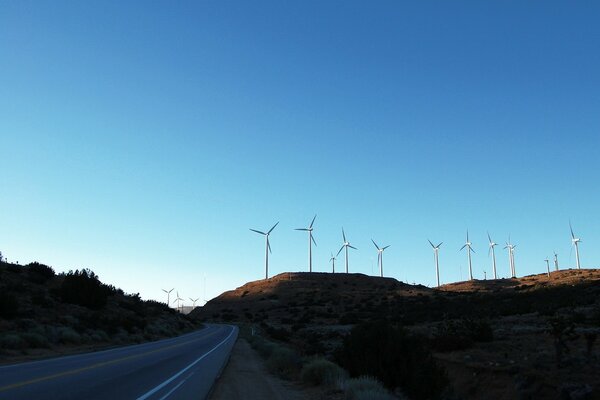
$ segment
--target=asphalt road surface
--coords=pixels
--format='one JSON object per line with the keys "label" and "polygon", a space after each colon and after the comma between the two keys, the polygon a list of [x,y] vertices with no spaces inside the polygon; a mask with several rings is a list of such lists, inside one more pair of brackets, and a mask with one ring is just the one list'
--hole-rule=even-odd
{"label": "asphalt road surface", "polygon": [[204,399],[207,395],[228,358],[238,333],[237,327],[226,325],[211,325],[201,330],[178,337],[154,342],[117,348],[109,350],[5,366],[0,366],[0,399],[20,400],[71,399],[94,399],[113,400],[128,399],[149,400]]}

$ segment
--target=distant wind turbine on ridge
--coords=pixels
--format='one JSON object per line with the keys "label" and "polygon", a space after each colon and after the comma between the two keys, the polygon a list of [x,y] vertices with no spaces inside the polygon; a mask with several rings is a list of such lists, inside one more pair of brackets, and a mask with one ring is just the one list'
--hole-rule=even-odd
{"label": "distant wind turbine on ridge", "polygon": [[441,286],[440,285],[439,272],[439,250],[443,242],[440,242],[436,247],[428,238],[428,241],[432,247],[434,252],[434,256],[436,267],[436,273],[437,287]]}
{"label": "distant wind turbine on ridge", "polygon": [[488,255],[489,257],[490,253],[492,254],[493,262],[493,273],[494,279],[497,279],[496,260],[494,247],[498,244],[494,242],[493,242],[488,232],[487,237],[488,235],[489,244],[489,248]]}
{"label": "distant wind turbine on ridge", "polygon": [[554,263],[555,271],[558,271],[559,270],[558,255],[555,251],[554,254]]}
{"label": "distant wind turbine on ridge", "polygon": [[176,291],[177,297],[174,301],[174,303],[177,302],[177,309],[180,313],[181,312],[180,309],[180,301],[184,300],[180,297],[180,296],[178,292],[177,293]]}
{"label": "distant wind turbine on ridge", "polygon": [[376,248],[378,252],[378,265],[380,272],[380,277],[383,277],[383,254],[384,250],[391,246],[389,245],[385,246],[381,248],[375,243],[373,239],[372,240],[372,241]]}
{"label": "distant wind turbine on ridge", "polygon": [[569,223],[571,234],[572,240],[571,238],[572,243],[575,247],[576,257],[576,263],[577,269],[581,269],[580,265],[580,261],[579,254],[578,245],[581,241],[581,239],[580,238],[576,238],[573,232],[572,226],[570,221]]}
{"label": "distant wind turbine on ridge", "polygon": [[550,277],[550,273],[549,260],[547,257],[544,261],[546,262],[547,266],[547,276]]}
{"label": "distant wind turbine on ridge", "polygon": [[334,253],[331,253],[331,257],[329,261],[333,262],[332,263],[332,273],[335,273],[335,263],[336,257],[332,254]]}
{"label": "distant wind turbine on ridge", "polygon": [[192,301],[193,305],[193,308],[197,307],[195,306],[196,302],[201,298],[195,298],[197,299],[188,298]]}
{"label": "distant wind turbine on ridge", "polygon": [[504,249],[508,249],[509,253],[509,264],[511,277],[514,278],[516,277],[516,273],[514,257],[514,250],[516,246],[516,245],[512,244],[510,239],[510,235],[509,234],[509,239],[504,248]]}
{"label": "distant wind turbine on ridge", "polygon": [[312,272],[312,244],[313,242],[315,246],[317,245],[312,233],[313,231],[313,225],[316,218],[316,215],[315,215],[308,228],[297,228],[294,230],[303,231],[308,231],[308,246],[309,250],[308,254],[309,260],[309,272]]}
{"label": "distant wind turbine on ridge", "polygon": [[265,261],[265,279],[268,279],[268,262],[269,254],[271,251],[271,249],[269,241],[269,235],[278,224],[280,222],[277,222],[274,226],[265,233],[265,232],[260,231],[253,229],[250,228],[251,231],[255,232],[264,236],[265,236],[266,240]]}
{"label": "distant wind turbine on ridge", "polygon": [[173,288],[169,290],[168,291],[164,289],[161,290],[167,294],[167,305],[171,304],[170,303],[170,293],[175,289]]}
{"label": "distant wind turbine on ridge", "polygon": [[472,249],[472,245],[469,239],[468,231],[467,229],[466,241],[465,245],[462,246],[460,250],[463,250],[466,246],[467,250],[469,270],[470,281],[471,280],[473,280],[472,269],[471,254],[471,250],[474,254],[475,251]]}
{"label": "distant wind turbine on ridge", "polygon": [[357,248],[352,246],[347,240],[345,234],[344,230],[342,227],[343,241],[344,241],[342,246],[336,255],[336,258],[344,248],[345,250],[345,266],[346,272],[347,274],[349,270],[348,265],[348,248],[351,248],[357,250]]}

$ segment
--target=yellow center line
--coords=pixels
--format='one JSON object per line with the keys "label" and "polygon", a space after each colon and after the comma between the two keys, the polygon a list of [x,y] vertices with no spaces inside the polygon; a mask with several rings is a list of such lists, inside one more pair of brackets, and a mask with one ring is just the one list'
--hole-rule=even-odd
{"label": "yellow center line", "polygon": [[0,388],[0,392],[2,392],[28,385],[50,380],[66,376],[74,375],[86,371],[99,368],[110,365],[119,363],[125,361],[143,357],[152,354],[161,352],[186,345],[194,342],[203,339],[213,336],[219,332],[217,331],[206,335],[201,338],[196,338],[192,340],[176,344],[139,354],[128,356],[113,360],[102,362],[72,370],[66,371],[29,380],[8,385]]}

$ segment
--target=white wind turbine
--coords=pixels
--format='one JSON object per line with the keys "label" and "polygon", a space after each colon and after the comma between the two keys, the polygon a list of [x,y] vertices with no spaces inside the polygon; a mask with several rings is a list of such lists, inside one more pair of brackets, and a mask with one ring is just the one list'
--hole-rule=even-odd
{"label": "white wind turbine", "polygon": [[332,263],[332,273],[335,273],[335,263],[336,257],[332,254],[334,253],[331,253],[331,257],[329,261],[333,262]]}
{"label": "white wind turbine", "polygon": [[555,271],[558,271],[559,270],[558,255],[555,251],[554,254],[554,263]]}
{"label": "white wind turbine", "polygon": [[309,254],[308,252],[309,260],[309,272],[312,272],[312,244],[313,242],[315,246],[317,245],[312,233],[313,231],[313,225],[316,218],[316,215],[315,215],[308,228],[297,228],[294,230],[303,231],[308,231],[309,235],[308,236],[308,242]]}
{"label": "white wind turbine", "polygon": [[167,305],[171,304],[170,303],[170,294],[174,289],[173,287],[172,289],[167,291],[168,290],[162,289],[162,291],[166,293],[168,298],[167,299]]}
{"label": "white wind turbine", "polygon": [[469,272],[470,280],[473,280],[472,270],[471,253],[472,252],[476,252],[472,249],[472,245],[469,239],[468,232],[467,230],[466,240],[466,244],[462,246],[460,250],[463,250],[466,246],[467,250],[468,258]]}
{"label": "white wind turbine", "polygon": [[508,249],[509,253],[509,264],[511,277],[514,278],[516,277],[516,273],[514,257],[514,250],[516,246],[516,245],[510,243],[510,234],[509,236],[509,240],[504,248],[504,249]]}
{"label": "white wind turbine", "polygon": [[180,296],[178,292],[175,293],[177,293],[177,297],[174,301],[174,303],[177,302],[177,309],[180,313],[181,312],[180,307],[180,301],[184,300],[180,297]]}
{"label": "white wind turbine", "polygon": [[549,260],[547,257],[544,261],[546,262],[547,266],[547,276],[550,277],[550,273]]}
{"label": "white wind turbine", "polygon": [[195,298],[197,299],[188,298],[192,301],[193,305],[193,310],[196,306],[195,307],[196,302],[201,298]]}
{"label": "white wind turbine", "polygon": [[439,271],[439,250],[443,242],[441,242],[436,246],[428,239],[429,242],[432,247],[434,252],[434,256],[436,267],[436,274],[437,284],[438,288],[440,286]]}
{"label": "white wind turbine", "polygon": [[488,231],[489,247],[488,255],[489,257],[490,253],[492,254],[493,262],[493,273],[494,279],[497,279],[496,260],[495,254],[495,250],[494,247],[498,244],[491,240],[491,238]]}
{"label": "white wind turbine", "polygon": [[385,246],[381,248],[375,243],[373,239],[372,240],[372,241],[376,248],[378,252],[378,264],[380,271],[380,277],[383,277],[383,254],[384,250],[391,246],[389,245]]}
{"label": "white wind turbine", "polygon": [[577,269],[581,269],[580,264],[579,252],[578,247],[579,242],[581,242],[581,240],[580,238],[576,238],[573,232],[573,230],[570,222],[569,222],[572,239],[571,238],[572,243],[575,247],[576,253],[576,261]]}
{"label": "white wind turbine", "polygon": [[344,241],[342,246],[338,252],[336,256],[337,257],[344,248],[345,250],[345,265],[346,273],[348,273],[348,248],[351,248],[356,250],[358,249],[354,247],[346,240],[344,229],[342,228],[343,239]]}
{"label": "white wind turbine", "polygon": [[269,235],[278,224],[280,222],[277,222],[272,228],[265,233],[265,232],[260,231],[253,229],[249,229],[252,231],[260,234],[265,236],[266,240],[265,261],[265,279],[268,279],[268,260],[269,254],[271,251],[271,249],[269,241]]}

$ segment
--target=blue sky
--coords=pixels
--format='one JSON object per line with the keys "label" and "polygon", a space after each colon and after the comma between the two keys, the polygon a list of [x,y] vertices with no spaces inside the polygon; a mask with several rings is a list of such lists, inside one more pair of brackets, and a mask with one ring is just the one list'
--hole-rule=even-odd
{"label": "blue sky", "polygon": [[[370,240],[391,246],[384,255],[385,275],[431,286],[435,281],[433,254],[426,239],[444,242],[440,254],[442,283],[466,278],[466,254],[460,251],[467,228],[474,246],[474,275],[491,274],[486,231],[503,244],[510,234],[516,245],[517,275],[543,272],[544,258],[556,250],[562,267],[572,266],[568,220],[582,238],[581,255],[583,267],[597,267],[600,257],[598,162],[600,134],[600,28],[597,23],[600,7],[594,2],[377,2],[176,2],[40,2],[10,1],[0,4],[0,170],[0,249],[10,260],[46,262],[59,271],[89,266],[105,281],[146,298],[163,299],[161,288],[175,287],[183,297],[210,297],[264,276],[264,241],[248,228],[264,230],[281,220],[272,235],[271,273],[307,270],[306,234],[292,229],[306,226],[316,212],[314,270],[329,271],[328,258],[341,247],[341,226],[358,250],[350,253],[350,271],[375,275],[377,254]],[[500,248],[497,254],[500,276],[508,275],[508,255]]]}

